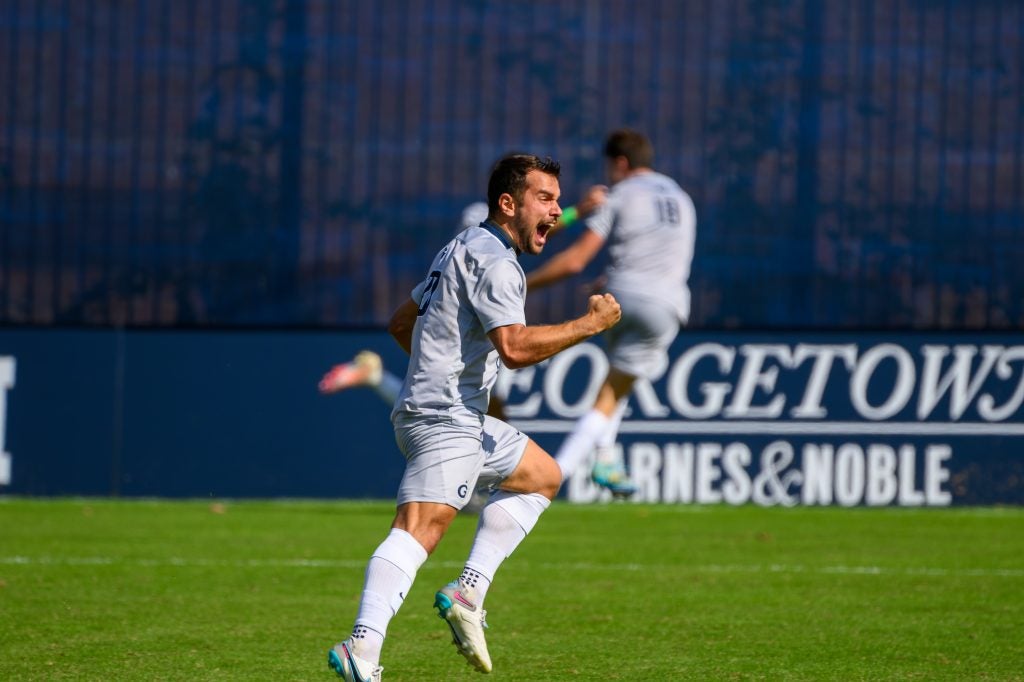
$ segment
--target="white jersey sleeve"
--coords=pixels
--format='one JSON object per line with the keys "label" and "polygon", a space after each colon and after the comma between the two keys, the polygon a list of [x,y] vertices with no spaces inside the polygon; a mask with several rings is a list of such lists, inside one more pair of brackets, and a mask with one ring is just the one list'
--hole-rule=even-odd
{"label": "white jersey sleeve", "polygon": [[524,304],[526,289],[525,277],[522,269],[515,260],[502,259],[491,264],[483,269],[469,296],[470,302],[485,332],[504,326],[516,324],[525,324]]}
{"label": "white jersey sleeve", "polygon": [[411,299],[418,302],[421,298],[429,280],[423,280],[413,289],[410,295]]}
{"label": "white jersey sleeve", "polygon": [[608,197],[591,215],[586,218],[585,223],[587,228],[601,236],[606,241],[611,233],[614,224],[616,211],[612,208],[612,200]]}

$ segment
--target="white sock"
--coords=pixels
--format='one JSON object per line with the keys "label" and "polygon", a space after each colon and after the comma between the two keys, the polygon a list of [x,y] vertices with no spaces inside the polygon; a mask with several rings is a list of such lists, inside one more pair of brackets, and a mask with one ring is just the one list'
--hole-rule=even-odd
{"label": "white sock", "polygon": [[367,566],[364,588],[352,635],[359,656],[369,661],[375,665],[379,663],[380,653],[388,625],[401,606],[415,578],[416,573],[427,557],[427,551],[406,531],[393,528],[388,536],[376,549]]}
{"label": "white sock", "polygon": [[403,383],[403,379],[385,370],[382,373],[380,382],[372,387],[384,401],[393,406],[401,390]]}
{"label": "white sock", "polygon": [[526,494],[498,491],[492,495],[490,500],[481,511],[476,534],[460,582],[475,589],[478,599],[478,604],[482,604],[490,585],[499,566],[515,549],[532,529],[541,515],[550,506],[550,500],[539,493]]}
{"label": "white sock", "polygon": [[600,438],[607,428],[610,420],[602,413],[596,409],[592,409],[577,421],[572,431],[563,442],[556,455],[555,459],[562,472],[562,481],[566,481],[594,449]]}
{"label": "white sock", "polygon": [[466,566],[463,571],[458,580],[461,585],[475,589],[478,605],[482,605],[484,599],[491,583],[491,579],[476,570]]}
{"label": "white sock", "polygon": [[619,428],[628,403],[628,397],[620,400],[608,422],[607,427],[598,440],[596,447],[596,454],[595,461],[599,463],[614,464],[620,460],[621,450],[615,447]]}

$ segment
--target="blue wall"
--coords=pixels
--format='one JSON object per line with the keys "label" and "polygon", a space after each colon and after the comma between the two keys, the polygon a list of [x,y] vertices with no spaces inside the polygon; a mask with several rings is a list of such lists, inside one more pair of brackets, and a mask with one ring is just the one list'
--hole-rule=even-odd
{"label": "blue wall", "polygon": [[[0,324],[132,326],[382,326],[450,234],[464,205],[483,197],[487,169],[496,157],[513,148],[554,156],[564,163],[563,191],[568,203],[603,175],[599,146],[608,129],[626,124],[649,132],[657,147],[657,167],[678,178],[695,199],[699,218],[692,326],[697,328],[1024,329],[1024,48],[1024,3],[945,0],[602,0],[598,2],[459,0],[306,3],[298,0],[157,1],[38,0],[3,3],[0,21]],[[566,286],[532,296],[532,313],[554,321],[579,310],[578,292]]]}
{"label": "blue wall", "polygon": [[[1024,338],[1020,335],[744,334],[687,332],[673,345],[670,368],[659,381],[638,386],[619,437],[640,489],[637,500],[691,503],[943,505],[1024,502]],[[364,387],[324,398],[315,391],[318,379],[332,365],[367,347],[381,351],[387,366],[403,371],[406,357],[384,333],[0,330],[0,378],[7,404],[0,442],[10,456],[11,478],[0,490],[16,494],[223,497],[393,497],[403,466],[388,420],[389,407]],[[599,347],[589,343],[568,350],[541,365],[517,372],[508,402],[509,418],[552,453],[589,404],[606,368]],[[565,495],[582,503],[597,498],[584,472],[567,483]]]}

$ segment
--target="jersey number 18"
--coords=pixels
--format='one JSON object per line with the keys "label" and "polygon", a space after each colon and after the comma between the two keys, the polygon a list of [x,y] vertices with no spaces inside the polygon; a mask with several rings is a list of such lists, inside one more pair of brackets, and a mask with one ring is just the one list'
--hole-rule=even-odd
{"label": "jersey number 18", "polygon": [[657,197],[655,201],[660,222],[667,224],[678,225],[680,222],[680,211],[678,201],[671,197]]}

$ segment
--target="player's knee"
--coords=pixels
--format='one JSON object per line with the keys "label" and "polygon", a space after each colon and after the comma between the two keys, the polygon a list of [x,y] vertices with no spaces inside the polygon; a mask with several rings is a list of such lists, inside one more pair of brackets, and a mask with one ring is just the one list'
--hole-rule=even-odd
{"label": "player's knee", "polygon": [[561,471],[556,462],[538,446],[531,441],[526,453],[514,473],[503,481],[499,488],[510,492],[525,493],[538,493],[550,499],[555,497],[561,485]]}
{"label": "player's knee", "polygon": [[400,506],[392,526],[408,532],[429,554],[433,553],[447,529],[456,511],[447,505],[435,504],[413,503]]}
{"label": "player's knee", "polygon": [[549,457],[545,457],[538,468],[537,477],[537,492],[548,498],[553,500],[557,494],[562,484],[562,473],[555,460]]}

